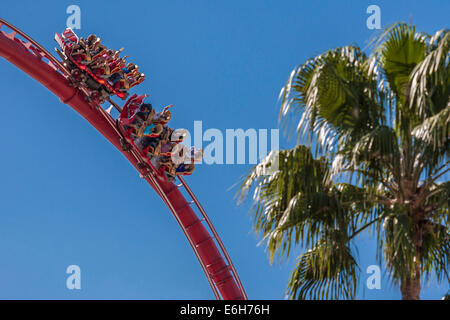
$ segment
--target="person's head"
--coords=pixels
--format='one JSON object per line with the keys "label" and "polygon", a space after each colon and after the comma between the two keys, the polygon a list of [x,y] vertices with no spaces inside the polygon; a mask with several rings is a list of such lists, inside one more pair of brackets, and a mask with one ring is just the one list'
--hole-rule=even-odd
{"label": "person's head", "polygon": [[148,103],[142,103],[140,107],[141,111],[148,112],[149,112],[153,109],[152,104]]}
{"label": "person's head", "polygon": [[89,35],[87,40],[90,42],[94,42],[97,38],[97,36],[93,34]]}
{"label": "person's head", "polygon": [[165,110],[162,116],[163,116],[164,121],[167,122],[170,120],[172,115],[171,114],[170,110]]}

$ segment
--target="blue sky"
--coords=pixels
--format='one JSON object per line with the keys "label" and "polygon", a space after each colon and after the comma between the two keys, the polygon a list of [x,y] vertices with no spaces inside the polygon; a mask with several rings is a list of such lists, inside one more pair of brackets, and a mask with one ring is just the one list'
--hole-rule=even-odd
{"label": "blue sky", "polygon": [[[212,299],[213,295],[198,263],[183,234],[163,203],[120,153],[79,116],[36,82],[0,58],[1,113],[3,120],[0,130],[0,177],[0,299]],[[204,129],[250,128],[263,129],[277,128],[278,94],[294,66],[330,48],[350,44],[366,45],[375,32],[366,28],[366,8],[372,4],[380,5],[382,27],[397,21],[412,21],[421,30],[431,33],[448,26],[449,1],[292,1],[37,1],[14,1],[2,6],[0,16],[27,33],[49,50],[56,46],[53,35],[64,30],[67,17],[66,8],[73,3],[81,7],[82,27],[78,35],[98,34],[106,45],[118,49],[125,46],[125,51],[147,76],[147,80],[132,92],[150,94],[150,101],[158,108],[174,103],[172,126],[192,129],[194,120],[202,120]],[[282,299],[295,257],[288,262],[270,266],[264,246],[257,246],[260,239],[253,233],[248,203],[238,207],[233,198],[237,188],[231,188],[251,165],[201,165],[187,180],[209,214],[230,253],[250,299]],[[373,242],[364,237],[358,240],[361,275],[359,299],[399,299],[399,291],[384,275],[381,290],[367,290],[365,268],[377,263]],[[72,264],[80,265],[82,290],[68,290],[65,285],[67,276],[65,269]],[[437,299],[447,292],[449,285],[432,282],[422,290],[422,298]],[[280,138],[280,147],[293,145],[284,137]]]}

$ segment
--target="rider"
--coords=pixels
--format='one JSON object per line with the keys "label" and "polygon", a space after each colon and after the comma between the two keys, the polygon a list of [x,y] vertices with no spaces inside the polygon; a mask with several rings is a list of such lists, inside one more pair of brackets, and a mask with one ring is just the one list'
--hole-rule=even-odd
{"label": "rider", "polygon": [[109,81],[111,85],[115,85],[116,83],[122,79],[123,79],[124,75],[128,75],[127,74],[138,70],[138,66],[133,64],[134,63],[128,63],[125,67],[117,71],[110,76],[108,80]]}
{"label": "rider", "polygon": [[[195,149],[195,147],[191,147],[190,151],[184,155],[185,161],[176,166],[175,174],[178,175],[191,175],[195,169],[195,162],[199,162],[203,156],[203,150],[201,149]],[[186,162],[190,161],[190,163]]]}
{"label": "rider", "polygon": [[134,114],[133,119],[128,125],[124,126],[124,128],[127,132],[129,127],[131,127],[135,129],[135,133],[137,134],[140,129],[145,121],[146,121],[150,122],[153,118],[155,114],[155,111],[150,103],[142,103]]}
{"label": "rider", "polygon": [[173,105],[169,105],[165,107],[164,108],[161,112],[160,112],[155,115],[154,120],[155,122],[163,124],[167,124],[170,120],[172,115],[171,114],[170,110],[167,110],[172,107],[173,107]]}
{"label": "rider", "polygon": [[153,114],[149,114],[146,120],[142,123],[140,127],[137,131],[137,136],[140,137],[148,137],[153,138],[157,137],[162,133],[163,129],[163,125],[156,123],[152,122],[153,117],[154,113]]}

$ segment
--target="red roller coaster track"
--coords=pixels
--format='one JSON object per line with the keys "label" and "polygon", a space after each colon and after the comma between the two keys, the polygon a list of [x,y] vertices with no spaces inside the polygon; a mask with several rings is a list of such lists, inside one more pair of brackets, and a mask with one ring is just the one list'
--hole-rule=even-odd
{"label": "red roller coaster track", "polygon": [[[164,182],[157,178],[155,172],[142,165],[143,161],[139,154],[134,150],[122,151],[121,134],[117,129],[115,122],[111,115],[95,102],[87,102],[86,92],[71,86],[68,79],[69,73],[62,63],[31,38],[4,20],[0,19],[0,55],[46,87],[64,103],[71,107],[83,117],[123,154],[163,200],[180,226],[191,246],[198,260],[217,299],[232,300],[248,299],[238,275],[224,246],[206,213],[184,179],[180,177],[180,184],[176,185],[172,183]],[[181,187],[185,188],[192,201],[188,202],[180,191]],[[193,203],[197,209],[201,217],[192,208]],[[6,27],[10,29],[9,33],[2,31]]]}

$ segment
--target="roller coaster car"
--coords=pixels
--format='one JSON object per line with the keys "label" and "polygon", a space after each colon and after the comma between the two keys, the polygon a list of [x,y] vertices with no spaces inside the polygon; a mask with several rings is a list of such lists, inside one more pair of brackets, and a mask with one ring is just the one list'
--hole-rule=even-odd
{"label": "roller coaster car", "polygon": [[[157,175],[160,180],[173,182],[172,180],[167,178],[164,174],[157,170],[158,165],[154,158],[150,159],[148,155],[148,148],[141,150],[137,147],[132,137],[132,135],[135,130],[132,126],[136,121],[137,116],[139,111],[140,111],[145,99],[148,95],[139,95],[133,94],[126,102],[122,109],[117,121],[120,131],[123,135],[126,142],[130,145],[136,150],[149,166]],[[148,110],[149,112],[152,110]]]}
{"label": "roller coaster car", "polygon": [[[131,135],[139,137],[134,125],[138,121],[137,117],[139,112],[142,112],[142,106],[147,95],[139,95],[133,94],[127,101],[122,109],[118,119],[118,126],[128,144],[132,146],[152,169],[157,174],[158,178],[164,181],[173,182],[177,175],[191,175],[195,167],[194,163],[183,165],[176,165],[170,160],[173,153],[173,147],[182,141],[187,135],[187,131],[183,129],[174,130],[167,127],[163,128],[170,131],[159,132],[157,133],[171,138],[167,143],[157,143],[157,147],[152,149],[153,157],[149,157],[150,146],[138,148]],[[200,154],[200,160],[203,153],[199,154],[194,149],[184,156],[195,162],[198,161]],[[151,109],[147,109],[146,112],[155,112]],[[162,126],[159,122],[155,126]],[[148,137],[153,138],[150,134]]]}
{"label": "roller coaster car", "polygon": [[[97,75],[85,65],[83,63],[83,54],[78,54],[76,59],[72,54],[75,47],[81,47],[79,38],[69,27],[61,34],[55,33],[55,39],[62,51],[56,49],[57,53],[63,60],[65,65],[71,73],[72,79],[75,83],[83,85],[94,92],[92,92],[91,99],[99,99],[101,103],[110,95],[116,95],[122,99],[127,99],[128,93],[120,90],[117,86],[115,87],[111,85],[104,79],[97,74]],[[132,85],[133,86],[142,82],[143,80],[143,76],[142,79]]]}

